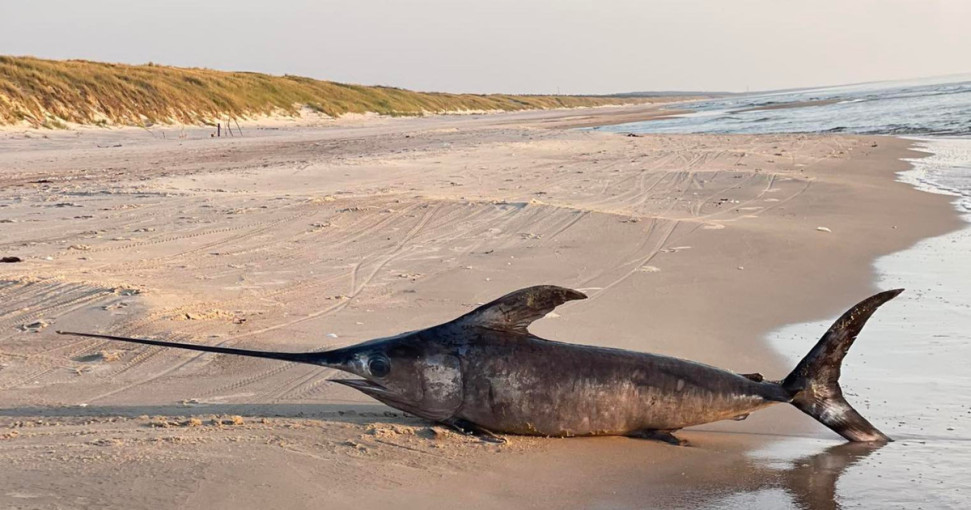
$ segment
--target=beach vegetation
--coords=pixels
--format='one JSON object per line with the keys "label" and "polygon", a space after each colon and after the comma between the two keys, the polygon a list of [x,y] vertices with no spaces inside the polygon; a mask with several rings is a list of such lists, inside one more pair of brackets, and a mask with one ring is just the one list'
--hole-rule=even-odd
{"label": "beach vegetation", "polygon": [[143,65],[114,64],[77,60],[48,60],[31,57],[0,56],[0,126],[25,124],[35,127],[62,128],[68,123],[99,126],[144,126],[152,124],[175,124],[206,125],[221,119],[243,119],[271,115],[298,116],[304,108],[318,114],[336,117],[350,113],[373,113],[391,116],[418,116],[428,114],[561,108],[644,103],[652,99],[642,97],[483,94],[464,94],[410,91],[394,87],[353,85],[290,75],[279,76],[250,72],[234,72],[166,66],[153,62]]}

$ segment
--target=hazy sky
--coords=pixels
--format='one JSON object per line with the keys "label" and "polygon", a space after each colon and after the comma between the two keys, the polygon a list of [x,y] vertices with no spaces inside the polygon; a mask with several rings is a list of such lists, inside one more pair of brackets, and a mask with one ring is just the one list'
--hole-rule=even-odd
{"label": "hazy sky", "polygon": [[0,54],[139,63],[151,61],[173,65],[300,75],[354,83],[391,85],[422,90],[537,93],[602,93],[639,90],[758,90],[971,72],[971,0],[386,0],[327,1],[323,0],[0,0]]}

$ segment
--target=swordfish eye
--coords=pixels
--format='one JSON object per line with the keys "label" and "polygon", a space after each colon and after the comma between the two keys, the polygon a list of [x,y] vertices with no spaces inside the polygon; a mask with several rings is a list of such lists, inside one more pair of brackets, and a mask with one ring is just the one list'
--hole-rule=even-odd
{"label": "swordfish eye", "polygon": [[389,359],[382,355],[372,356],[368,361],[368,369],[371,375],[375,377],[385,377],[391,372],[391,365]]}

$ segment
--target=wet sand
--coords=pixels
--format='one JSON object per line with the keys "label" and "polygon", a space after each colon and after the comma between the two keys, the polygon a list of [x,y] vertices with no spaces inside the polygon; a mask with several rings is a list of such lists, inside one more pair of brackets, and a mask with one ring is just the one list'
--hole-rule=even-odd
{"label": "wet sand", "polygon": [[[791,363],[765,343],[765,334],[783,325],[836,315],[875,289],[872,260],[960,225],[946,197],[925,194],[893,179],[913,156],[906,141],[883,137],[686,135],[634,137],[560,129],[624,114],[609,110],[383,120],[344,126],[244,131],[244,138],[210,139],[195,131],[186,140],[130,131],[35,134],[5,133],[0,142],[0,255],[25,259],[0,268],[0,506],[38,508],[94,505],[106,507],[372,507],[382,504],[419,508],[446,504],[470,507],[692,507],[756,493],[782,506],[793,499],[820,509],[835,506],[833,485],[841,467],[868,453],[842,447],[781,466],[758,462],[750,454],[784,438],[801,437],[841,444],[839,438],[793,408],[779,406],[737,421],[684,431],[691,449],[626,438],[558,439],[511,437],[508,446],[480,443],[381,406],[352,390],[325,382],[334,372],[309,366],[137,347],[55,336],[53,329],[85,330],[259,349],[301,350],[324,349],[437,324],[515,288],[546,282],[585,290],[591,299],[566,305],[531,329],[547,338],[677,355],[738,371],[783,377]],[[819,464],[831,477],[807,476],[805,467]],[[660,115],[643,108],[631,115]]]}

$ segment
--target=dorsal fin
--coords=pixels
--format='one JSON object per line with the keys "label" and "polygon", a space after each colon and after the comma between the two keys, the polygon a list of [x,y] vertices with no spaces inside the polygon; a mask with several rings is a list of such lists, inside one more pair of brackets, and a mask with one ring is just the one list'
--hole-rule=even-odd
{"label": "dorsal fin", "polygon": [[465,326],[475,326],[491,329],[526,334],[528,326],[533,322],[545,316],[559,305],[572,300],[585,299],[586,295],[578,291],[551,285],[542,285],[517,290],[482,306],[457,319],[455,323]]}

